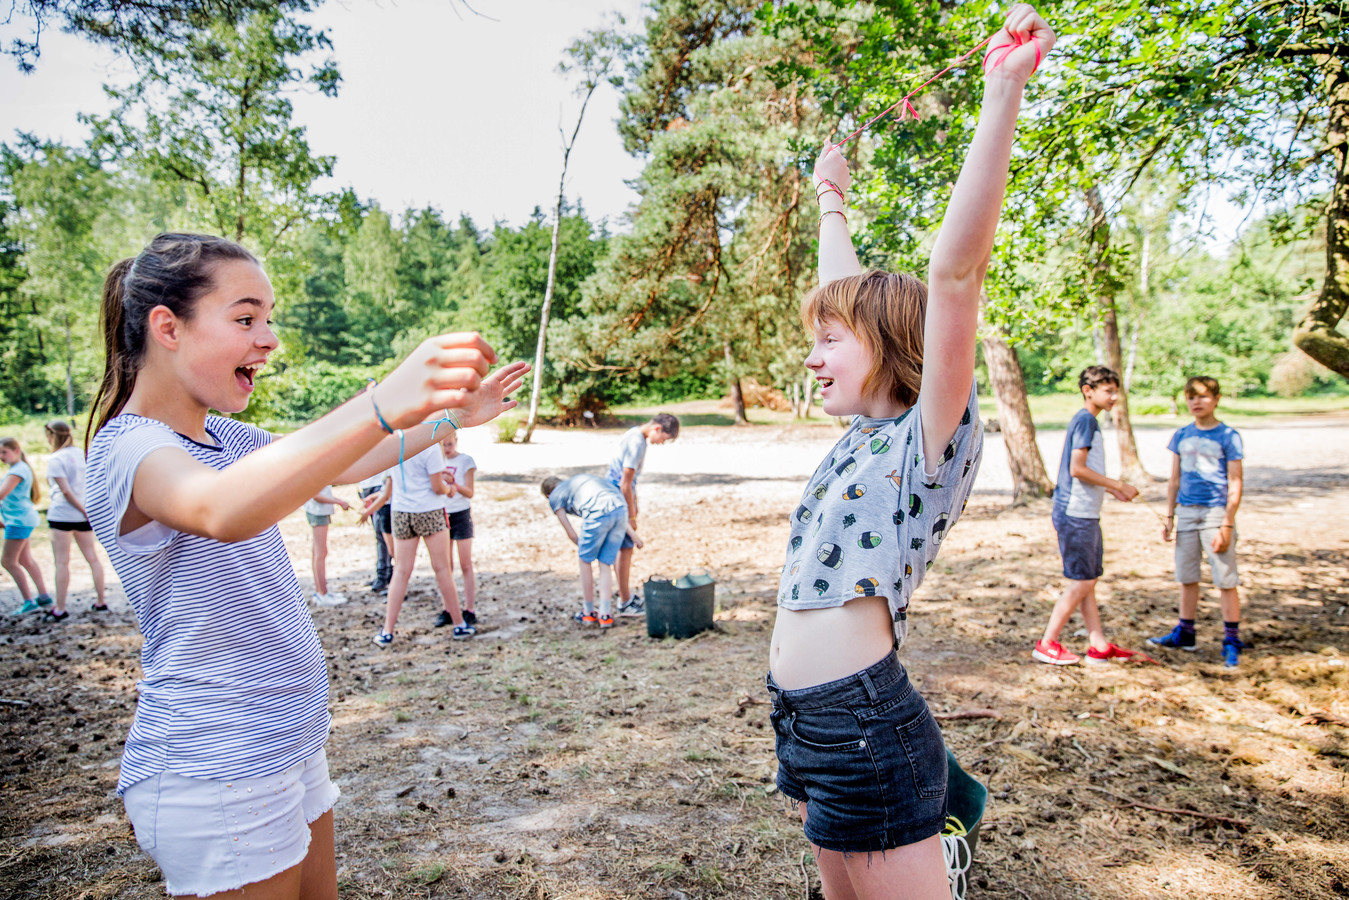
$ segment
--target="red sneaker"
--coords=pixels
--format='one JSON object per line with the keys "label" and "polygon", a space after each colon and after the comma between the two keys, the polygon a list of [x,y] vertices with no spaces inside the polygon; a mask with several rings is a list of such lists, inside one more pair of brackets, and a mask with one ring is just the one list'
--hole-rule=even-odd
{"label": "red sneaker", "polygon": [[601,629],[606,629],[614,627],[615,622],[613,616],[601,614],[598,619],[598,624]]}
{"label": "red sneaker", "polygon": [[598,614],[594,611],[587,612],[583,610],[575,613],[573,617],[576,622],[586,625],[596,624],[598,621]]}
{"label": "red sneaker", "polygon": [[1072,665],[1080,662],[1080,657],[1068,651],[1057,641],[1051,641],[1047,642],[1041,639],[1036,644],[1031,656],[1036,660],[1051,665]]}
{"label": "red sneaker", "polygon": [[1089,649],[1086,655],[1087,661],[1091,663],[1103,663],[1115,659],[1127,662],[1135,656],[1136,652],[1119,647],[1110,642],[1105,650]]}

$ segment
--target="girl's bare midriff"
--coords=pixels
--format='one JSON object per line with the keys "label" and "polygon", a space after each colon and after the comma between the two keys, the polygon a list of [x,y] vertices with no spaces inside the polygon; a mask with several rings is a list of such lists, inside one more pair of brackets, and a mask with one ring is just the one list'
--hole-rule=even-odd
{"label": "girl's bare midriff", "polygon": [[861,597],[834,608],[794,611],[779,607],[770,652],[770,669],[774,679],[782,689],[792,690],[810,687],[843,678],[864,669],[887,656],[893,648],[894,636],[891,616],[885,599],[880,597]]}

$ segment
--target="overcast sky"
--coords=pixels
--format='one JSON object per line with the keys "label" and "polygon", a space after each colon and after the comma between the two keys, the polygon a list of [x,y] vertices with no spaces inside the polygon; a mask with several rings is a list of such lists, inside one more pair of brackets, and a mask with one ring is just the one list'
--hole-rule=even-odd
{"label": "overcast sky", "polygon": [[[317,185],[322,190],[350,187],[394,213],[431,204],[452,217],[464,211],[482,228],[499,219],[516,225],[526,220],[536,204],[551,212],[561,166],[560,122],[571,132],[579,106],[572,82],[556,71],[565,47],[586,30],[603,26],[614,10],[624,14],[631,28],[639,24],[640,0],[472,0],[473,8],[500,21],[471,15],[455,0],[329,0],[311,19],[329,32],[343,80],[336,100],[313,94],[294,96],[295,120],[306,128],[312,151],[337,157],[333,180]],[[10,141],[20,129],[47,138],[79,143],[88,133],[77,121],[77,112],[103,113],[109,108],[100,85],[129,78],[130,68],[108,51],[53,29],[42,34],[42,54],[33,75],[20,75],[9,58],[0,58],[0,140]],[[591,218],[607,217],[615,223],[637,196],[624,184],[640,172],[640,162],[625,154],[616,132],[617,95],[606,85],[591,102],[566,180],[568,200],[582,202]]]}

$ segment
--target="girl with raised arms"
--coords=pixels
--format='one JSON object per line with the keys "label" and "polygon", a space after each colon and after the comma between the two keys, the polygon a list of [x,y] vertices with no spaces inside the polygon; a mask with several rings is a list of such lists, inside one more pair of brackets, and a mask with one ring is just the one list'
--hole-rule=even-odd
{"label": "girl with raised arms", "polygon": [[827,414],[854,417],[851,425],[812,476],[791,519],[768,677],[782,794],[796,800],[829,900],[951,897],[942,845],[947,765],[941,732],[896,654],[905,634],[909,599],[965,505],[977,471],[983,444],[973,377],[979,300],[1002,204],[1015,128],[1024,86],[1056,36],[1030,6],[1017,4],[991,42],[980,118],[931,255],[927,285],[912,275],[861,270],[850,239],[845,201],[850,169],[836,146],[826,143],[814,169],[821,211],[819,246],[820,285],[802,300],[802,320],[815,341],[805,365],[816,375]]}
{"label": "girl with raised arms", "polygon": [[279,344],[270,324],[275,302],[271,285],[259,262],[239,244],[200,234],[161,234],[137,256],[114,265],[105,282],[102,313],[108,363],[91,418],[86,509],[136,613],[144,639],[138,706],[123,755],[118,787],[140,844],[162,869],[168,893],[209,896],[248,888],[248,897],[317,899],[337,897],[332,807],[339,790],[329,781],[324,746],[330,727],[325,658],[276,523],[332,483],[354,483],[398,463],[400,453],[415,454],[435,441],[429,417],[455,420],[440,428],[480,424],[510,407],[528,365],[513,363],[488,374],[496,354],[477,334],[448,334],[426,340],[380,384],[291,435],[279,436],[210,412],[237,413],[247,406],[256,375]]}

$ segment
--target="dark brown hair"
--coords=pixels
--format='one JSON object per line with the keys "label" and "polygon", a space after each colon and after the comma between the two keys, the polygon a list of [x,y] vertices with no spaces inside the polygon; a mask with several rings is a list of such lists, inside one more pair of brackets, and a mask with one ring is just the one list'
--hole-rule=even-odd
{"label": "dark brown hair", "polygon": [[20,460],[29,467],[31,475],[30,492],[30,499],[35,503],[39,500],[41,496],[36,473],[32,472],[32,468],[22,450],[22,446],[18,440],[12,437],[0,438],[0,446],[12,450],[17,450],[20,455]]}
{"label": "dark brown hair", "polygon": [[551,494],[562,481],[562,479],[556,476],[547,476],[540,484],[542,494],[546,497],[550,497]]}
{"label": "dark brown hair", "polygon": [[680,428],[680,423],[678,419],[675,415],[667,413],[659,413],[652,417],[651,422],[660,426],[664,434],[671,440],[677,439]]}
{"label": "dark brown hair", "polygon": [[1079,389],[1085,388],[1094,389],[1104,384],[1113,384],[1117,387],[1122,386],[1117,373],[1108,367],[1100,365],[1093,365],[1085,368],[1079,375]]}
{"label": "dark brown hair", "polygon": [[125,259],[115,264],[106,276],[101,305],[101,319],[106,355],[105,372],[90,413],[84,445],[127,404],[145,355],[148,317],[153,309],[162,305],[180,319],[191,320],[197,300],[212,289],[214,268],[218,263],[231,260],[258,263],[257,259],[241,245],[217,236],[186,233],[163,233],[154,238],[137,257]]}
{"label": "dark brown hair", "polygon": [[921,383],[927,286],[913,275],[870,270],[859,275],[841,278],[815,288],[802,299],[801,322],[811,331],[819,321],[836,320],[858,337],[871,356],[871,366],[866,377],[867,392],[874,396],[886,396],[906,406],[912,406],[917,400]]}

